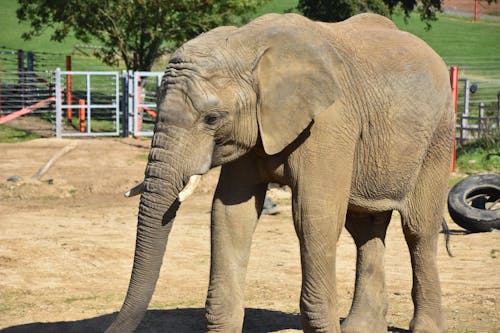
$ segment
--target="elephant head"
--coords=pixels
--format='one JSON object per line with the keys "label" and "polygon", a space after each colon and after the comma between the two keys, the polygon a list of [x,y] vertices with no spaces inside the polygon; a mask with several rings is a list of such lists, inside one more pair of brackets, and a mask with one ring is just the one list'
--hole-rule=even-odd
{"label": "elephant head", "polygon": [[[140,322],[151,299],[159,273],[167,241],[179,203],[179,196],[191,177],[205,174],[210,168],[236,160],[254,149],[259,149],[266,155],[276,155],[294,141],[313,120],[314,116],[331,105],[337,98],[339,90],[335,75],[340,58],[330,44],[318,38],[312,27],[307,28],[308,20],[295,15],[279,16],[267,15],[241,28],[227,27],[217,28],[186,43],[172,55],[163,78],[158,100],[158,115],[143,183],[129,194],[142,192],[139,209],[134,263],[128,292],[120,313],[108,332],[131,332]],[[303,22],[300,28],[294,26],[293,21]]]}

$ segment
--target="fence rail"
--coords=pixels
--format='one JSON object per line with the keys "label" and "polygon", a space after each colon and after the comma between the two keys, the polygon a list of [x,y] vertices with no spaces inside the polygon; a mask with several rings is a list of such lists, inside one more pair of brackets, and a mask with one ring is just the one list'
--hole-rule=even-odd
{"label": "fence rail", "polygon": [[[40,101],[54,96],[55,92],[54,77],[54,73],[46,71],[42,72],[33,72],[25,71],[21,72],[11,71],[0,71],[0,116],[5,116],[11,113],[30,106]],[[49,104],[32,111],[37,114],[43,114],[50,118],[54,109],[53,104]]]}
{"label": "fence rail", "polygon": [[[77,135],[119,135],[152,136],[156,115],[156,99],[163,72],[121,72],[113,71],[107,72],[67,71],[38,71],[30,70],[37,62],[50,60],[50,54],[0,49],[0,118],[21,110],[30,110],[34,114],[55,123],[59,120],[56,130],[56,136]],[[479,58],[463,57],[446,59],[447,63],[458,64],[458,88],[457,141],[463,143],[479,137],[486,131],[500,129],[500,124],[493,119],[500,119],[500,57],[487,57]],[[40,101],[47,100],[52,97],[58,101],[54,103],[48,103],[38,108],[30,107]]]}

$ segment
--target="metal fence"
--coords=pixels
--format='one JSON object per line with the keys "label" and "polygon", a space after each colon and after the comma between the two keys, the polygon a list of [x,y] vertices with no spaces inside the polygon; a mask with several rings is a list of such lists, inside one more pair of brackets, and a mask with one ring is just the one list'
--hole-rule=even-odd
{"label": "metal fence", "polygon": [[120,76],[119,72],[92,72],[62,71],[58,68],[55,73],[55,95],[56,99],[55,103],[56,113],[56,137],[69,136],[116,136],[120,135]]}
{"label": "metal fence", "polygon": [[[20,61],[21,53],[0,50],[0,67],[13,67],[13,70],[0,70],[0,117],[24,110],[53,123],[56,136],[116,136],[121,135],[152,136],[156,114],[156,99],[163,72],[120,72],[116,71],[104,72],[63,71],[58,69],[54,71],[28,71],[24,61]],[[448,63],[459,64],[459,85],[457,127],[457,140],[461,143],[480,137],[483,133],[500,129],[500,56],[485,58],[463,58],[447,59]],[[14,69],[21,64],[22,70]]]}
{"label": "metal fence", "polygon": [[500,56],[493,56],[489,57],[466,57],[448,58],[446,62],[458,65],[459,71],[459,91],[457,123],[457,140],[462,144],[473,139],[479,138],[486,132],[496,131],[500,129]]}

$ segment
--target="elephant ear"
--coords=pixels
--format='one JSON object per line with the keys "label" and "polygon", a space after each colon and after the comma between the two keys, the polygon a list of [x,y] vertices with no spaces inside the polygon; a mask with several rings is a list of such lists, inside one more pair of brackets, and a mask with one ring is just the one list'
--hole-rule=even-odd
{"label": "elephant ear", "polygon": [[268,39],[268,46],[261,55],[256,68],[256,72],[258,88],[258,109],[257,114],[259,129],[265,152],[270,155],[278,153],[295,140],[310,123],[316,115],[331,106],[339,96],[339,86],[336,81],[336,73],[342,61],[330,42],[326,41],[323,36],[309,28],[284,26],[285,27],[273,27],[264,38]]}

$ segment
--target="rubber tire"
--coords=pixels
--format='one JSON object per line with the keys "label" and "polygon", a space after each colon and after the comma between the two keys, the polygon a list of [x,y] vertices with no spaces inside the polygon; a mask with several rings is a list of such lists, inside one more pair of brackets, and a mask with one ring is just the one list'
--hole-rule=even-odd
{"label": "rubber tire", "polygon": [[[496,200],[500,197],[500,175],[496,174],[485,174],[479,175],[469,176],[453,186],[448,195],[448,210],[450,215],[456,224],[472,232],[487,232],[493,229],[500,229],[500,209],[490,210],[484,208],[484,201],[478,200],[471,205],[466,202],[467,199],[477,195],[484,194],[488,195]],[[482,204],[482,208],[477,206]]]}

